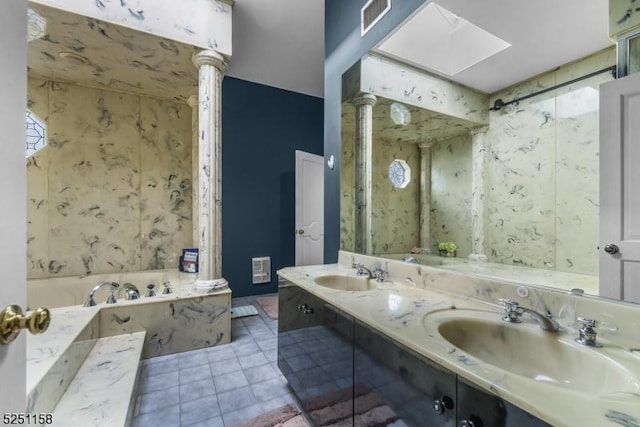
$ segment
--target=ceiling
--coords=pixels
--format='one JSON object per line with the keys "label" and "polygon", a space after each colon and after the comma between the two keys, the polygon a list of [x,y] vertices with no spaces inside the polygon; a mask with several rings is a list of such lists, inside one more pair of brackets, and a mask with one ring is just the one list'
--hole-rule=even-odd
{"label": "ceiling", "polygon": [[[534,1],[516,0],[486,0],[480,1],[458,0],[437,0],[435,3],[511,44],[508,48],[452,76],[428,70],[455,81],[489,94],[598,51],[613,45],[608,36],[608,0],[538,0]],[[431,37],[428,25],[414,24],[398,29],[389,37],[401,39],[394,44],[405,47],[404,51],[390,56],[401,57],[417,66],[411,51],[418,52],[427,43],[419,41]],[[416,19],[420,19],[420,10],[416,15]],[[413,49],[405,49],[408,44]]]}
{"label": "ceiling", "polygon": [[[120,26],[110,24],[91,18],[36,4],[30,4],[30,7],[47,20],[45,37],[28,42],[28,66],[30,75],[80,83],[98,87],[120,90],[186,102],[189,96],[197,93],[197,70],[190,59],[195,47]],[[61,58],[60,53],[78,54],[85,58],[87,63]]]}

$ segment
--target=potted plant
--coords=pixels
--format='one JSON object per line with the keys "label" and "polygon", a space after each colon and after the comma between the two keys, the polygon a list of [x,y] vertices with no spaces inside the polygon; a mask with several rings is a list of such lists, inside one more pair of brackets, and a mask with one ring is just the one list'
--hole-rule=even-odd
{"label": "potted plant", "polygon": [[441,256],[450,257],[455,257],[457,248],[456,244],[452,242],[440,242],[438,245],[439,252]]}

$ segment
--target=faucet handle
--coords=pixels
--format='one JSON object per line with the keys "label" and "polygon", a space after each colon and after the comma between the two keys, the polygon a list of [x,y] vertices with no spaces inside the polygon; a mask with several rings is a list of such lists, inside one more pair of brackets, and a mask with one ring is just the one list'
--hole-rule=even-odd
{"label": "faucet handle", "polygon": [[577,321],[583,325],[583,328],[594,328],[600,323],[599,321],[595,319],[591,319],[582,317],[577,317]]}
{"label": "faucet handle", "polygon": [[156,293],[154,289],[155,288],[155,284],[151,283],[147,285],[147,290],[145,294],[145,297],[152,297],[156,296]]}
{"label": "faucet handle", "polygon": [[578,330],[579,336],[574,340],[577,342],[584,345],[592,347],[601,347],[601,344],[597,343],[597,333],[594,328],[600,323],[598,320],[581,317],[577,317],[578,322],[582,324],[582,327]]}
{"label": "faucet handle", "polygon": [[520,318],[525,311],[520,307],[518,302],[505,298],[500,298],[499,301],[505,305],[505,315],[502,319],[509,322],[514,323],[520,323]]}
{"label": "faucet handle", "polygon": [[164,288],[163,289],[162,293],[163,295],[172,294],[173,292],[173,290],[171,286],[171,283],[167,281],[163,283]]}
{"label": "faucet handle", "polygon": [[373,273],[376,278],[376,281],[380,282],[384,282],[388,276],[388,272],[380,268],[376,268]]}

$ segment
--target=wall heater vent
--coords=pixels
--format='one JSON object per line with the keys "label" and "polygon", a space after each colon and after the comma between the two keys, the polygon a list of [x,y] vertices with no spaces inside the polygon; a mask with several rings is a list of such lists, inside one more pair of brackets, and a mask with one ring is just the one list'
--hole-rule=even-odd
{"label": "wall heater vent", "polygon": [[270,257],[256,257],[252,259],[252,284],[271,283],[271,267]]}
{"label": "wall heater vent", "polygon": [[361,36],[363,36],[386,14],[391,10],[391,0],[369,0],[363,7],[361,10]]}

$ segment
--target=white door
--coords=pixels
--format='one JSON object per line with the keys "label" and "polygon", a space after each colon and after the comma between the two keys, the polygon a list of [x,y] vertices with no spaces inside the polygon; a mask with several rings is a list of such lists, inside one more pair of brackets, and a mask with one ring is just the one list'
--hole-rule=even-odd
{"label": "white door", "polygon": [[599,262],[600,278],[599,284],[601,296],[640,303],[640,72],[602,85],[600,89],[600,250]]}
{"label": "white door", "polygon": [[[26,84],[27,0],[2,1],[0,17],[0,57],[3,58],[0,86],[0,166],[0,269],[2,276],[0,283],[0,310],[11,304],[16,304],[25,309],[26,297],[26,182],[25,135]],[[26,408],[26,340],[24,330],[15,341],[7,346],[0,343],[0,417],[6,412],[24,412]]]}
{"label": "white door", "polygon": [[296,178],[295,197],[296,201],[295,224],[296,241],[295,245],[296,259],[296,266],[322,264],[324,259],[324,157],[300,151],[296,151]]}

